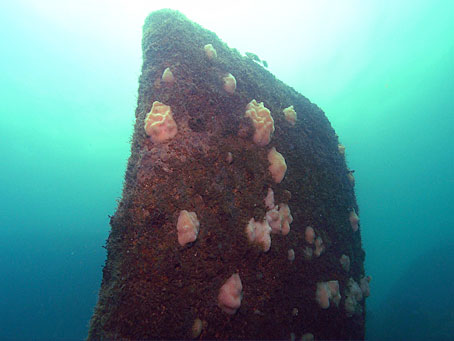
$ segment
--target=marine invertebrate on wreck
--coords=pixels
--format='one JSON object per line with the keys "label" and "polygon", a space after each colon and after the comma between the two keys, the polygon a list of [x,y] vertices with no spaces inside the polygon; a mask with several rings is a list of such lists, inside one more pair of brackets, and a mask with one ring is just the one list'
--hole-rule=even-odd
{"label": "marine invertebrate on wreck", "polygon": [[173,84],[175,80],[175,78],[172,72],[168,66],[164,71],[161,78],[163,82],[170,84]]}
{"label": "marine invertebrate on wreck", "polygon": [[310,226],[307,226],[305,230],[305,239],[307,243],[312,244],[314,243],[315,237],[315,233],[314,229]]}
{"label": "marine invertebrate on wreck", "polygon": [[203,327],[203,323],[202,322],[199,318],[196,318],[194,321],[194,322],[191,329],[191,335],[193,339],[198,338],[201,333]]}
{"label": "marine invertebrate on wreck", "polygon": [[269,251],[271,244],[271,236],[270,238],[271,227],[266,219],[261,222],[256,222],[254,218],[251,218],[246,228],[246,233],[250,242],[262,245],[264,252]]}
{"label": "marine invertebrate on wreck", "polygon": [[249,117],[251,119],[254,126],[255,130],[253,137],[253,141],[260,146],[264,146],[268,144],[271,140],[271,135],[275,130],[273,117],[271,115],[270,110],[265,107],[264,106],[263,102],[258,103],[254,98],[246,107],[245,117]]}
{"label": "marine invertebrate on wreck", "polygon": [[279,203],[279,211],[281,218],[281,222],[282,226],[281,228],[281,232],[283,235],[287,235],[289,233],[290,229],[290,225],[293,221],[293,218],[291,214],[289,206],[286,204],[281,203],[280,205]]}
{"label": "marine invertebrate on wreck", "polygon": [[293,107],[293,105],[290,106],[282,110],[285,116],[285,118],[291,125],[295,125],[296,123],[297,118],[297,114]]}
{"label": "marine invertebrate on wreck", "polygon": [[290,262],[294,261],[295,257],[295,253],[293,249],[289,249],[288,252],[288,259]]}
{"label": "marine invertebrate on wreck", "polygon": [[305,257],[308,261],[312,258],[312,255],[316,255],[314,256],[319,257],[325,250],[325,245],[321,236],[320,235],[316,235],[315,230],[311,226],[307,226],[305,230],[304,236],[307,243],[315,246],[315,250],[312,246],[306,246],[304,251]]}
{"label": "marine invertebrate on wreck", "polygon": [[283,235],[287,235],[290,230],[290,225],[293,220],[292,214],[291,216],[289,205],[280,203],[282,204],[277,205],[271,210],[266,213],[266,218],[271,228],[273,234],[281,233]]}
{"label": "marine invertebrate on wreck", "polygon": [[212,44],[206,44],[204,47],[205,53],[208,59],[213,59],[217,57],[217,53]]}
{"label": "marine invertebrate on wreck", "polygon": [[372,278],[371,276],[365,276],[360,279],[360,287],[364,297],[369,297],[370,295],[370,288],[369,284]]}
{"label": "marine invertebrate on wreck", "polygon": [[356,171],[352,170],[350,170],[347,172],[347,176],[352,186],[356,185],[355,184],[355,179],[353,173]]}
{"label": "marine invertebrate on wreck", "polygon": [[310,260],[312,259],[313,253],[313,249],[311,247],[305,246],[307,247],[304,247],[303,251],[304,259],[309,261]]}
{"label": "marine invertebrate on wreck", "polygon": [[315,338],[313,334],[311,333],[306,333],[302,335],[300,340],[303,341],[311,341],[315,340]]}
{"label": "marine invertebrate on wreck", "polygon": [[161,143],[167,140],[172,138],[176,135],[178,131],[176,123],[173,118],[172,113],[170,106],[168,106],[158,101],[154,101],[151,110],[147,115],[145,119],[145,125],[144,127],[147,135],[151,137],[152,141],[156,143]]}
{"label": "marine invertebrate on wreck", "polygon": [[229,165],[230,164],[233,162],[233,154],[230,152],[228,152],[226,157],[226,161]]}
{"label": "marine invertebrate on wreck", "polygon": [[287,235],[290,230],[290,224],[292,223],[293,219],[288,205],[283,203],[276,205],[274,203],[274,193],[272,189],[268,188],[267,196],[265,197],[264,202],[267,209],[268,209],[266,213],[265,218],[271,228],[271,232],[276,234],[280,233],[283,235]]}
{"label": "marine invertebrate on wreck", "polygon": [[269,169],[273,179],[276,183],[280,183],[283,179],[285,175],[287,168],[287,166],[284,158],[281,153],[277,152],[276,148],[274,147],[269,151],[268,156],[268,160],[270,164]]}
{"label": "marine invertebrate on wreck", "polygon": [[325,251],[325,246],[321,237],[322,236],[318,236],[315,241],[315,249],[314,254],[317,258],[318,257]]}
{"label": "marine invertebrate on wreck", "polygon": [[319,305],[322,309],[326,309],[330,307],[330,302],[333,302],[337,306],[339,305],[341,298],[339,288],[339,284],[337,280],[333,280],[325,282],[318,282],[316,290],[316,300]]}
{"label": "marine invertebrate on wreck", "polygon": [[351,317],[356,313],[358,304],[363,298],[363,294],[361,288],[353,278],[350,278],[347,287],[345,294],[345,302],[344,306],[348,317]]}
{"label": "marine invertebrate on wreck", "polygon": [[339,260],[342,267],[346,272],[349,272],[350,270],[350,259],[347,255],[343,254],[340,258]]}
{"label": "marine invertebrate on wreck", "polygon": [[198,235],[199,229],[200,224],[198,220],[195,212],[189,212],[186,210],[182,210],[180,213],[177,224],[178,237],[178,241],[181,246],[183,246],[191,242],[195,241]]}
{"label": "marine invertebrate on wreck", "polygon": [[345,146],[341,145],[343,144],[338,144],[338,151],[341,155],[345,155],[345,150],[346,150]]}
{"label": "marine invertebrate on wreck", "polygon": [[224,86],[223,84],[224,89],[227,93],[232,94],[235,92],[236,86],[236,81],[235,77],[231,74],[230,73],[223,77]]}
{"label": "marine invertebrate on wreck", "polygon": [[353,232],[356,232],[358,229],[359,218],[354,209],[350,212],[349,219]]}
{"label": "marine invertebrate on wreck", "polygon": [[271,210],[275,207],[274,200],[274,193],[272,189],[270,188],[268,188],[267,196],[265,197],[264,202],[267,209]]}
{"label": "marine invertebrate on wreck", "polygon": [[218,304],[221,309],[228,314],[234,315],[241,305],[242,297],[242,285],[240,277],[238,273],[233,273],[222,286],[219,291],[218,298]]}

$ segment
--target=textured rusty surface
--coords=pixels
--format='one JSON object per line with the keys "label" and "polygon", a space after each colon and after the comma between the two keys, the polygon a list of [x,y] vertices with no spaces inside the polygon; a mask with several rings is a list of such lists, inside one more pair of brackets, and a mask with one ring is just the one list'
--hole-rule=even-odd
{"label": "textured rusty surface", "polygon": [[[164,338],[191,338],[194,321],[198,318],[204,324],[199,339],[289,339],[292,332],[299,339],[303,333],[312,333],[318,339],[364,338],[364,301],[353,317],[347,317],[344,307],[344,293],[350,276],[358,282],[364,274],[360,231],[353,233],[349,220],[350,211],[358,209],[344,156],[338,152],[338,138],[322,110],[294,90],[277,79],[260,65],[230,48],[213,33],[188,20],[178,12],[163,10],[151,14],[146,20],[143,38],[143,64],[134,132],[121,201],[111,221],[111,231],[107,243],[107,256],[98,302],[90,324],[89,339],[110,338],[141,339]],[[294,220],[287,236],[273,234],[270,251],[266,253],[248,241],[245,231],[249,219],[263,220],[266,210],[264,202],[269,186],[274,190],[276,203],[288,203]],[[179,133],[167,143],[154,144],[144,131],[144,118],[156,100],[171,106]],[[253,99],[263,102],[273,116],[276,129],[270,143],[264,147],[256,146],[252,140],[253,128],[249,118],[244,117],[245,107]],[[217,296],[222,283],[235,272],[239,273],[243,286],[243,301],[236,315],[227,315],[218,307]],[[183,247],[178,244],[176,224],[180,210],[196,211],[200,224],[200,232],[195,243]],[[315,300],[316,282],[338,279],[342,297],[341,304],[325,310],[320,308]],[[319,258],[304,259],[304,230],[310,224],[323,239],[326,249]],[[285,178],[280,184],[275,184],[268,170],[267,152],[274,146],[285,158],[288,168]],[[238,82],[233,96],[223,90],[222,76],[232,73]],[[295,127],[286,121],[282,110],[292,104],[299,116]],[[162,73],[169,66],[176,80],[170,85],[161,82]],[[339,261],[342,254],[348,255],[352,261],[350,273],[343,270]],[[217,59],[207,59],[203,47],[209,43],[217,50]],[[287,257],[289,248],[295,250],[295,260],[291,263]],[[228,151],[234,156],[231,164],[226,161]]]}

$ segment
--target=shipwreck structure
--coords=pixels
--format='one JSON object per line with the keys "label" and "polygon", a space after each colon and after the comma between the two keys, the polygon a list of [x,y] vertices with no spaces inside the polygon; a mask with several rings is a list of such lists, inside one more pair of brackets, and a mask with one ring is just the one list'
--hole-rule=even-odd
{"label": "shipwreck structure", "polygon": [[365,299],[369,294],[369,277],[365,276],[357,205],[354,192],[354,178],[345,161],[345,151],[323,111],[303,96],[277,79],[260,64],[230,48],[213,33],[192,22],[177,11],[161,10],[148,15],[143,30],[143,63],[134,131],[121,200],[111,222],[111,230],[107,243],[107,255],[98,302],[90,323],[88,339],[357,339],[364,338],[365,322]]}

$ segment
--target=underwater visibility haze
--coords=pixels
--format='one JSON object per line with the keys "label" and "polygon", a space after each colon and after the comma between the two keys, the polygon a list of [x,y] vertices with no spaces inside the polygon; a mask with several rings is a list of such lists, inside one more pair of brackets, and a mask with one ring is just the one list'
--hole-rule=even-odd
{"label": "underwater visibility haze", "polygon": [[135,117],[138,83],[142,62],[141,39],[144,20],[150,12],[163,8],[178,9],[191,20],[216,33],[221,40],[242,53],[252,52],[267,62],[269,71],[322,109],[345,147],[348,167],[355,170],[355,189],[361,222],[360,226],[366,273],[372,276],[370,297],[366,300],[366,339],[374,339],[454,340],[454,298],[451,288],[454,278],[454,152],[454,1],[282,1],[278,2],[252,1],[221,3],[198,1],[130,1],[69,2],[23,0],[1,3],[0,58],[0,146],[2,158],[0,177],[0,273],[0,339],[84,339],[97,301],[106,254],[104,246],[110,230],[109,218],[114,212],[121,195]]}

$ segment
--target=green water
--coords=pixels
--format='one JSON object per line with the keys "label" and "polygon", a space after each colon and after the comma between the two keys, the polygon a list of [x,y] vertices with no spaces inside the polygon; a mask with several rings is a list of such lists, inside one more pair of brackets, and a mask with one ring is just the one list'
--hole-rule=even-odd
{"label": "green water", "polygon": [[82,339],[86,334],[87,324],[97,297],[105,254],[102,246],[109,230],[108,219],[120,195],[132,131],[141,63],[141,24],[150,11],[169,6],[180,10],[191,19],[216,32],[221,39],[242,52],[252,51],[268,62],[270,71],[322,108],[346,147],[348,163],[355,173],[367,274],[373,276],[371,297],[367,301],[368,318],[367,333],[369,339],[452,339],[454,334],[453,297],[448,284],[454,281],[454,204],[454,1],[326,1],[232,2],[228,3],[156,1],[151,6],[144,1],[11,1],[0,4],[0,156],[1,219],[0,258],[0,338]]}

